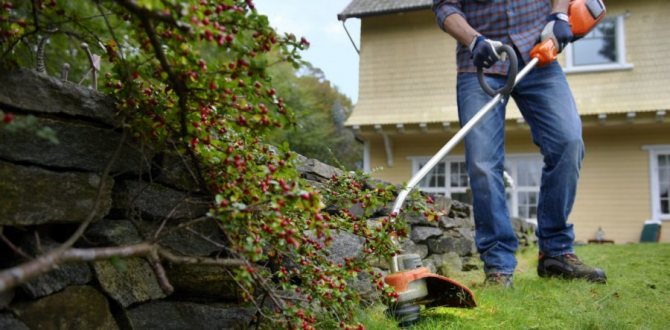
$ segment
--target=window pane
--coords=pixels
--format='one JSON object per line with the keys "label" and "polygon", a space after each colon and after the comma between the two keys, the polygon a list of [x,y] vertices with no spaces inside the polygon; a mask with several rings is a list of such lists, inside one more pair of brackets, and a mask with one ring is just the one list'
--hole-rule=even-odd
{"label": "window pane", "polygon": [[450,162],[450,187],[468,187],[468,178],[466,169],[465,162]]}
{"label": "window pane", "polygon": [[536,218],[537,214],[537,208],[538,192],[519,192],[518,197],[518,206],[519,216],[525,218]]}
{"label": "window pane", "polygon": [[659,155],[658,162],[659,160],[659,166],[663,167],[668,166],[670,165],[670,155]]}
{"label": "window pane", "polygon": [[577,66],[582,65],[589,65],[614,63],[618,61],[618,57],[616,43],[616,18],[610,18],[608,19],[603,19],[597,27],[590,33],[582,39],[573,44],[573,65]]}
{"label": "window pane", "polygon": [[[420,187],[428,187],[430,188],[445,187],[445,177],[446,173],[445,172],[446,168],[444,163],[442,162],[436,165],[424,178],[420,183]],[[420,168],[426,164],[424,163],[420,164]]]}
{"label": "window pane", "polygon": [[540,183],[541,175],[541,169],[542,165],[540,160],[523,160],[518,162],[517,174],[518,178],[516,178],[517,186],[522,187],[539,187]]}

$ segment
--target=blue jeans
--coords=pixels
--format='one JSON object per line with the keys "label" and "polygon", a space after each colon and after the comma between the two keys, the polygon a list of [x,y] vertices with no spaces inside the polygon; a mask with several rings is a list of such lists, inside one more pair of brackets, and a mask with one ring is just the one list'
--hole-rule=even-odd
{"label": "blue jeans", "polygon": [[[537,234],[540,251],[549,256],[555,256],[573,252],[574,237],[573,226],[567,222],[574,201],[584,148],[582,137],[581,123],[572,94],[560,65],[555,62],[549,65],[532,70],[515,88],[511,94],[530,128],[533,141],[539,148],[544,160],[537,216],[538,223]],[[466,160],[472,193],[476,233],[475,242],[484,264],[486,273],[493,272],[512,274],[516,266],[515,252],[519,244],[511,224],[507,205],[503,178],[504,162],[505,109],[508,97],[503,102],[485,116],[465,138]],[[482,91],[475,73],[459,73],[457,81],[458,110],[461,127],[472,117],[492,98]],[[485,78],[492,88],[501,88],[507,77],[492,75]]]}

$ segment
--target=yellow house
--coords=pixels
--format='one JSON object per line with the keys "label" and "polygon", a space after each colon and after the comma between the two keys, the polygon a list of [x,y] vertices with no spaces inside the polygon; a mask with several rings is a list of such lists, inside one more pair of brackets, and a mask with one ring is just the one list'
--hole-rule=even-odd
{"label": "yellow house", "polygon": [[[585,242],[596,237],[600,227],[605,237],[618,243],[639,242],[645,221],[663,221],[666,227],[660,241],[670,242],[670,120],[670,22],[670,0],[605,0],[608,10],[607,16],[591,34],[567,48],[559,58],[571,85],[583,123],[583,136],[587,150],[571,220],[575,225],[577,240]],[[456,80],[455,40],[437,28],[431,8],[432,0],[354,0],[337,16],[341,20],[361,18],[359,89],[358,101],[347,123],[365,143],[364,166],[366,171],[373,171],[375,177],[395,183],[407,182],[414,173],[453,136],[458,129],[455,88]],[[542,161],[536,146],[532,143],[528,127],[511,101],[506,113],[506,170],[516,183],[507,191],[511,215],[534,220]],[[420,184],[421,189],[446,195],[459,200],[469,200],[462,144],[443,160]]]}

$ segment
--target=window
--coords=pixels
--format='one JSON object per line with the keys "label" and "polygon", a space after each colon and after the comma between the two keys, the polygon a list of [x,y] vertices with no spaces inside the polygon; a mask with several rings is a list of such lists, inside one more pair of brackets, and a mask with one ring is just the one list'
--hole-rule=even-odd
{"label": "window", "polygon": [[626,62],[624,26],[625,16],[618,16],[614,17],[607,17],[602,20],[595,29],[583,38],[573,43],[565,49],[566,63],[565,72],[580,72],[605,70],[628,69],[632,68],[632,65]]}
{"label": "window", "polygon": [[[472,202],[468,192],[469,186],[468,178],[464,159],[462,158],[449,158],[438,163],[424,178],[419,184],[419,188],[423,191],[435,194],[446,196],[452,199],[471,204]],[[429,158],[425,157],[413,158],[413,173],[417,172],[428,162]]]}
{"label": "window", "polygon": [[507,190],[507,199],[508,207],[512,216],[528,219],[537,219],[537,207],[539,199],[539,195],[543,162],[541,156],[531,155],[511,155],[507,157],[505,165],[505,171],[512,177],[513,183]]}
{"label": "window", "polygon": [[[505,165],[505,171],[511,178],[512,184],[506,188],[507,202],[511,216],[524,218],[532,220],[536,219],[543,161],[539,155],[508,155]],[[419,184],[419,188],[423,191],[446,196],[452,199],[471,204],[472,200],[469,190],[469,182],[464,157],[447,157],[436,165]],[[429,157],[413,157],[413,173],[417,173],[428,161]]]}
{"label": "window", "polygon": [[650,146],[645,148],[650,152],[650,168],[652,215],[652,220],[670,220],[670,146]]}

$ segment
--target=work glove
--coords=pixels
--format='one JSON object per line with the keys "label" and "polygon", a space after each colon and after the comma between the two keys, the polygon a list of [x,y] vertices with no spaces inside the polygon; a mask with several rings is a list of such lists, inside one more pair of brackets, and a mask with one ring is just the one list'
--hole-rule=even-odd
{"label": "work glove", "polygon": [[479,68],[489,68],[495,64],[499,60],[504,60],[504,52],[502,57],[495,49],[503,45],[500,41],[494,41],[486,38],[480,35],[475,38],[469,46],[471,52],[474,65]]}
{"label": "work glove", "polygon": [[545,26],[541,34],[541,41],[543,42],[548,39],[552,39],[559,53],[571,42],[572,42],[574,37],[568,20],[568,16],[564,13],[553,13],[547,17],[548,22]]}

